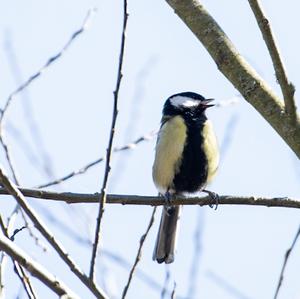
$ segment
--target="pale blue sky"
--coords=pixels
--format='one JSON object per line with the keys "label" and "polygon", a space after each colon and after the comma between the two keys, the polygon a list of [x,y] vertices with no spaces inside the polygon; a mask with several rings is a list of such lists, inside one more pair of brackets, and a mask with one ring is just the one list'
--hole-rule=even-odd
{"label": "pale blue sky", "polygon": [[[6,45],[10,42],[24,81],[50,58],[57,53],[70,37],[81,25],[88,9],[95,6],[98,10],[88,30],[75,41],[66,53],[26,90],[25,94],[29,100],[46,149],[51,156],[55,177],[59,177],[105,154],[111,118],[112,105],[119,51],[122,10],[121,1],[60,1],[42,2],[30,0],[0,2],[0,103],[2,107],[8,96],[18,85],[13,75]],[[194,207],[184,207],[176,260],[171,267],[170,289],[176,279],[178,296],[187,296],[190,278],[189,274],[194,252],[193,239],[197,223],[201,223],[201,257],[197,264],[198,272],[195,298],[205,299],[218,298],[227,299],[238,298],[212,279],[210,273],[222,278],[250,299],[273,298],[285,251],[290,245],[299,224],[298,210],[260,207],[219,206],[218,210]],[[162,106],[167,96],[180,91],[195,91],[219,101],[233,99],[238,93],[220,72],[204,48],[164,1],[141,1],[133,0],[128,2],[129,15],[124,72],[119,101],[120,110],[114,144],[121,145],[159,127]],[[241,99],[239,104],[222,108],[211,109],[208,114],[214,123],[220,144],[227,135],[227,127],[231,127],[230,141],[218,175],[210,189],[220,194],[299,197],[300,189],[299,161],[276,133],[248,103]],[[243,55],[279,95],[280,93],[269,56],[247,1],[202,1]],[[139,240],[148,223],[152,208],[144,207],[107,205],[103,225],[103,247],[133,263]],[[151,178],[151,172],[155,140],[140,144],[134,151],[114,155],[109,192],[115,193],[153,195],[156,191]],[[81,235],[87,237],[93,236],[97,205],[70,206],[49,202],[44,203],[29,199],[30,203],[42,214],[45,220],[77,262],[88,272],[91,250],[65,235],[54,221],[50,221],[40,207],[48,210]],[[277,38],[290,78],[296,87],[300,86],[299,71],[300,64],[298,35],[299,21],[299,4],[295,1],[278,2],[262,1]],[[26,232],[21,232],[15,242],[28,251],[46,267],[65,280],[82,298],[93,298],[73,277],[66,277],[67,269],[51,250],[46,254],[36,247]],[[25,147],[6,131],[22,184],[29,187],[49,181],[37,169],[34,161],[29,161],[24,153]],[[98,268],[99,284],[108,283],[110,291],[119,298],[128,276],[128,269],[124,270],[105,255],[100,254]],[[102,183],[103,164],[92,169],[84,175],[70,180],[55,190],[90,193],[99,191]],[[298,243],[290,259],[279,299],[300,298],[300,287],[298,281],[300,260]],[[163,285],[166,267],[154,263],[151,258],[160,214],[146,242],[139,268]],[[26,98],[20,95],[11,106],[7,118],[34,148],[36,156],[41,157],[41,150],[34,145],[22,103]],[[160,298],[160,294],[135,276],[128,293],[128,298]],[[41,298],[56,298],[53,294],[34,280]],[[12,272],[9,278],[8,298],[15,298],[15,276]],[[7,213],[13,206],[10,199],[0,201],[0,210]],[[5,157],[0,150],[1,163]]]}

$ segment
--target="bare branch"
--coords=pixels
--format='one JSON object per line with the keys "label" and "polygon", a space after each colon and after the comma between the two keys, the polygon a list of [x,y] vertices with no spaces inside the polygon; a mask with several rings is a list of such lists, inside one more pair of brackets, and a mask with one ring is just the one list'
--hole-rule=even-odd
{"label": "bare branch", "polygon": [[3,109],[1,110],[2,112],[0,116],[0,129],[2,128],[3,124],[3,120],[9,106],[13,100],[16,96],[18,94],[26,88],[34,81],[39,77],[40,77],[42,73],[63,55],[77,38],[80,35],[87,29],[90,22],[90,20],[92,16],[95,11],[95,9],[90,9],[87,14],[83,23],[79,30],[75,31],[67,42],[63,47],[57,54],[50,58],[48,60],[36,73],[31,76],[22,84],[14,91],[10,94],[5,104]]}
{"label": "bare branch", "polygon": [[8,193],[8,194],[12,195],[28,216],[40,232],[52,246],[56,251],[63,261],[68,265],[70,269],[88,288],[97,298],[107,298],[106,294],[95,285],[80,269],[71,258],[59,242],[58,242],[50,231],[37,215],[35,211],[29,206],[25,199],[23,195],[17,188],[8,178],[4,173],[2,167],[0,167],[0,182],[4,187]]}
{"label": "bare branch", "polygon": [[[2,232],[6,235],[6,234],[9,235],[14,224],[15,220],[17,216],[18,210],[18,205],[16,205],[16,206],[12,213],[9,217],[6,225],[4,222],[1,215],[0,216],[0,224]],[[0,298],[5,298],[5,294],[4,296],[5,291],[4,289],[5,287],[4,282],[3,284],[5,268],[7,260],[7,255],[3,252],[1,253],[0,268]]]}
{"label": "bare branch", "polygon": [[11,236],[8,238],[12,241],[14,241],[16,235],[24,229],[26,229],[26,226],[22,226],[21,228],[15,229],[12,235],[13,236]]}
{"label": "bare branch", "polygon": [[[86,246],[90,247],[92,245],[92,241],[87,237],[87,234],[81,235],[77,229],[64,223],[61,219],[54,216],[50,209],[41,205],[39,208],[43,213],[43,216],[45,216],[49,222],[54,223],[57,228],[59,228],[62,233],[67,237],[71,239],[81,246]],[[103,258],[105,257],[115,263],[126,271],[132,267],[132,263],[131,263],[124,257],[110,250],[101,249],[101,253]],[[142,269],[137,268],[135,272],[138,279],[139,279],[148,286],[154,290],[160,292],[162,287],[160,283],[156,281],[156,279]],[[165,289],[165,293],[171,293],[169,290]]]}
{"label": "bare branch", "polygon": [[193,257],[191,263],[189,274],[189,283],[188,292],[186,297],[191,299],[196,297],[195,296],[199,279],[198,280],[199,268],[200,270],[199,263],[200,259],[203,253],[203,244],[202,244],[204,221],[203,212],[202,210],[198,210],[198,211],[195,230],[193,237],[193,241],[194,249]]}
{"label": "bare branch", "polygon": [[45,252],[47,251],[47,248],[45,244],[40,240],[38,236],[35,235],[32,229],[32,228],[29,223],[23,210],[21,209],[20,208],[21,215],[24,222],[24,226],[26,227],[27,232],[28,232],[30,237],[34,240],[36,246],[39,247]]}
{"label": "bare branch", "polygon": [[[248,205],[255,206],[278,207],[293,208],[300,209],[300,199],[285,197],[269,197],[247,196],[219,195],[219,205]],[[61,201],[71,204],[80,203],[99,203],[99,193],[95,193],[91,194],[85,193],[57,192],[34,189],[19,188],[24,196],[40,199],[48,200]],[[156,206],[165,205],[165,201],[162,197],[154,196],[128,195],[107,194],[107,203],[111,204],[134,205],[143,205]],[[172,205],[195,205],[206,206],[211,204],[211,198],[207,195],[202,197],[179,197],[172,199]],[[0,188],[0,195],[9,194],[9,192],[3,188]]]}
{"label": "bare branch", "polygon": [[[62,183],[76,176],[83,174],[91,168],[95,166],[104,161],[104,157],[95,160],[83,166],[76,170],[74,170],[68,174],[62,177],[46,183],[36,186],[36,188],[43,188],[48,187]],[[135,149],[137,145],[145,141],[147,141],[151,140],[156,136],[157,132],[156,130],[152,130],[152,131],[148,133],[143,135],[132,142],[125,145],[119,147],[115,147],[112,152],[118,152],[127,150],[131,150]],[[237,104],[239,101],[239,96],[235,96],[228,100],[221,101],[215,105],[217,107],[221,108]],[[13,126],[12,129],[14,129]]]}
{"label": "bare branch", "polygon": [[[37,121],[34,114],[29,94],[26,89],[21,93],[21,97],[20,101],[22,105],[23,109],[23,113],[26,121],[25,122],[27,125],[36,149],[39,156],[35,155],[33,151],[29,149],[27,144],[26,137],[21,134],[17,128],[10,124],[9,128],[14,134],[16,139],[19,143],[23,143],[22,148],[25,154],[31,159],[35,160],[34,166],[41,166],[36,168],[45,173],[50,177],[53,177],[54,170],[53,169],[53,162],[49,153],[46,147],[43,139],[43,135],[40,131]],[[4,45],[7,61],[10,68],[16,84],[18,86],[24,82],[21,70],[13,44],[11,35],[8,30],[6,34]],[[23,148],[24,145],[28,147]],[[24,128],[23,124],[21,128]]]}
{"label": "bare branch", "polygon": [[[12,256],[11,258],[14,266],[15,272],[19,278],[29,299],[36,299],[37,297],[34,290],[30,280],[27,276],[24,269],[22,267]],[[0,223],[1,229],[4,235],[8,238],[9,238],[10,230],[13,224],[12,218],[10,218],[7,225],[6,226],[1,216],[0,214]],[[13,242],[13,239],[14,235],[18,232],[14,232],[14,233],[10,238]],[[4,295],[2,295],[0,290],[0,298],[4,298]],[[4,255],[2,258],[2,263],[3,261]],[[3,289],[3,285],[2,287],[0,289]],[[2,264],[1,267],[2,269]]]}
{"label": "bare branch", "polygon": [[171,299],[175,299],[176,297],[176,289],[177,285],[175,281],[174,284],[173,290],[171,295]]}
{"label": "bare branch", "polygon": [[294,120],[289,114],[284,113],[284,106],[282,101],[277,97],[266,83],[246,61],[237,50],[221,28],[199,1],[191,0],[166,0],[169,5],[175,10],[175,12],[203,44],[216,63],[219,69],[243,96],[268,122],[284,140],[300,159],[300,118],[298,114]]}
{"label": "bare branch", "polygon": [[122,299],[124,299],[125,298],[129,288],[133,275],[139,262],[141,258],[143,245],[145,241],[154,222],[154,218],[156,211],[156,207],[154,207],[149,223],[145,233],[141,236],[138,250],[135,261],[130,271],[127,283],[124,288],[122,295]]}
{"label": "bare branch", "polygon": [[170,270],[169,264],[166,264],[165,267],[165,277],[162,290],[161,289],[160,299],[164,299],[166,295],[168,290],[168,286],[170,278],[171,275]]}
{"label": "bare branch", "polygon": [[80,298],[72,292],[63,282],[59,281],[56,277],[51,274],[44,268],[40,265],[31,259],[24,251],[19,248],[11,241],[3,235],[0,235],[0,249],[7,253],[8,255],[19,263],[25,268],[34,276],[36,277],[46,285],[54,292],[60,296],[66,295],[70,297],[67,298]]}
{"label": "bare branch", "polygon": [[13,177],[15,183],[19,185],[19,181],[17,177],[17,175],[12,159],[8,144],[6,142],[3,136],[4,132],[2,127],[1,129],[1,122],[0,124],[0,142],[4,150],[7,162]]}
{"label": "bare branch", "polygon": [[292,251],[293,250],[296,243],[300,234],[300,225],[292,243],[291,247],[286,251],[284,260],[281,271],[279,279],[275,293],[274,298],[275,299],[277,298],[284,278],[284,272],[290,255]]}
{"label": "bare branch", "polygon": [[112,151],[115,128],[118,112],[118,101],[119,93],[121,82],[123,76],[122,72],[125,47],[127,22],[128,18],[127,7],[127,0],[123,0],[123,20],[120,51],[118,68],[116,85],[114,93],[114,102],[110,133],[106,157],[105,169],[103,181],[102,183],[101,194],[99,198],[99,207],[97,219],[96,223],[95,236],[93,245],[92,254],[90,265],[90,272],[89,276],[92,281],[94,280],[94,274],[96,258],[98,250],[98,246],[101,234],[101,223],[104,212],[104,208],[106,201],[106,189],[109,175],[111,167],[110,168],[110,163]]}
{"label": "bare branch", "polygon": [[280,85],[283,96],[285,103],[285,109],[287,113],[291,115],[295,119],[296,117],[296,106],[294,97],[295,91],[295,87],[288,79],[284,65],[280,55],[278,46],[276,44],[275,38],[272,32],[269,21],[266,17],[260,4],[259,0],[248,0],[251,8],[254,14],[259,27],[267,47],[272,60],[276,76],[277,81]]}
{"label": "bare branch", "polygon": [[[104,161],[104,157],[103,157],[91,162],[84,166],[76,170],[75,170],[68,174],[60,178],[50,182],[38,186],[35,188],[43,188],[59,184],[78,175],[84,174],[87,170],[96,165]],[[118,152],[127,150],[131,150],[135,149],[138,144],[142,142],[152,140],[153,138],[157,133],[156,131],[151,131],[151,132],[140,137],[134,141],[123,146],[119,147],[115,147],[112,152]]]}

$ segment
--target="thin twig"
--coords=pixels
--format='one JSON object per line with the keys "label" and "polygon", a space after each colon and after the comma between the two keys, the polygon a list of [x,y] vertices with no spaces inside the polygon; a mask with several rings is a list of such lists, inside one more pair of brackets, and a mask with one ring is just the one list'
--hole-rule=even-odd
{"label": "thin twig", "polygon": [[[134,89],[132,98],[130,102],[128,102],[126,106],[130,108],[128,113],[129,117],[127,126],[124,123],[123,139],[123,143],[128,142],[128,140],[132,140],[137,128],[140,128],[140,120],[145,111],[142,107],[143,107],[143,101],[145,101],[145,90],[147,79],[151,72],[155,66],[158,60],[157,56],[153,54],[141,68],[137,73],[134,82]],[[129,160],[130,154],[125,155],[127,156],[119,156],[115,158],[114,167],[116,169],[122,169],[122,171],[116,171],[111,174],[110,183],[110,189],[112,190],[116,189],[119,183],[122,182],[122,178],[126,175],[126,169]]]}
{"label": "thin twig", "polygon": [[249,64],[238,51],[226,34],[205,8],[202,1],[188,0],[183,1],[175,0],[165,0],[172,7],[174,11],[194,34],[207,50],[217,65],[218,68],[251,105],[258,111],[283,139],[300,159],[300,116],[298,113],[293,123],[284,111],[284,105],[281,99],[274,93],[270,87]]}
{"label": "thin twig", "polygon": [[[43,188],[59,184],[78,175],[84,174],[88,169],[104,161],[105,157],[101,157],[101,158],[91,162],[84,166],[76,170],[75,170],[68,174],[60,178],[54,180],[50,182],[37,186],[36,188]],[[135,149],[138,144],[142,142],[152,140],[154,136],[155,136],[157,132],[156,131],[152,131],[148,134],[146,134],[140,137],[134,141],[123,146],[119,147],[115,147],[112,152],[118,152],[126,150],[130,150]]]}
{"label": "thin twig", "polygon": [[[39,206],[38,210],[40,210],[49,222],[55,222],[56,227],[59,228],[62,233],[67,237],[71,239],[80,245],[89,247],[92,245],[92,241],[87,237],[87,233],[82,236],[79,233],[78,228],[77,230],[73,227],[64,223],[61,219],[54,216],[51,211],[43,206]],[[120,255],[109,250],[101,249],[102,256],[107,258],[116,263],[120,267],[127,270],[132,267],[132,263],[125,258]],[[158,292],[162,289],[162,285],[158,282],[150,275],[141,269],[137,268],[135,272],[137,278],[138,278],[147,285],[154,290]],[[168,290],[165,291],[169,294],[172,293]]]}
{"label": "thin twig", "polygon": [[139,262],[141,258],[143,245],[145,241],[154,222],[154,218],[156,210],[156,207],[154,207],[150,220],[145,233],[141,236],[138,251],[136,256],[135,261],[130,271],[127,283],[124,288],[122,295],[122,299],[124,299],[125,298],[129,288],[133,275]]}
{"label": "thin twig", "polygon": [[26,229],[26,226],[22,226],[21,228],[15,229],[12,235],[12,236],[9,237],[11,241],[14,241],[15,237],[18,233],[24,229]]}
{"label": "thin twig", "polygon": [[[0,267],[0,298],[5,298],[5,292],[4,278],[4,271],[6,263],[7,257],[3,252],[1,252]],[[6,228],[2,217],[0,213],[0,227],[1,229],[3,234],[5,234],[6,230]]]}
{"label": "thin twig", "polygon": [[[293,208],[300,209],[300,199],[285,197],[270,197],[248,196],[220,195],[218,204],[223,205],[248,205],[255,206],[278,207]],[[46,200],[61,201],[71,204],[80,203],[99,203],[99,193],[90,194],[86,193],[58,192],[34,189],[18,188],[24,196],[29,197]],[[128,195],[107,194],[107,203],[111,204],[134,205],[138,205],[161,206],[166,204],[162,197],[154,196]],[[211,204],[211,200],[210,196],[196,197],[191,197],[187,198],[178,196],[172,200],[172,205],[193,205],[206,206]],[[5,189],[0,187],[0,195],[11,194]]]}
{"label": "thin twig", "polygon": [[24,222],[24,226],[25,226],[28,232],[30,237],[34,240],[36,246],[39,247],[45,252],[47,251],[47,248],[42,242],[39,238],[39,237],[35,235],[29,223],[23,210],[21,208],[20,210],[21,214],[20,212],[22,218]]}
{"label": "thin twig", "polygon": [[206,273],[206,276],[214,282],[216,286],[220,287],[221,288],[227,292],[230,296],[231,298],[242,299],[250,299],[250,298],[225,279],[219,275],[214,272],[210,270],[209,269]]}
{"label": "thin twig", "polygon": [[1,114],[0,117],[0,129],[2,128],[3,124],[4,115],[5,115],[9,106],[13,100],[16,96],[18,94],[26,88],[34,81],[43,74],[48,67],[49,67],[60,58],[62,57],[62,56],[68,49],[71,45],[78,37],[80,35],[87,29],[93,15],[96,10],[94,8],[89,10],[85,18],[82,26],[78,30],[73,33],[67,42],[57,54],[48,59],[46,63],[35,73],[32,75],[22,84],[14,91],[10,94],[5,104]]}
{"label": "thin twig", "polygon": [[175,299],[176,297],[176,289],[177,285],[175,281],[174,284],[173,290],[171,295],[171,299]]}
{"label": "thin twig", "polygon": [[[72,43],[87,27],[91,15],[94,10],[90,10],[85,20],[83,26],[79,30],[74,33],[59,53],[49,59],[43,67],[41,68],[33,75],[26,81],[18,87],[15,91],[11,93],[6,102],[3,109],[0,110],[0,142],[3,148],[11,171],[13,176],[13,178],[16,184],[20,184],[19,183],[13,163],[10,151],[9,152],[9,147],[4,138],[4,130],[3,125],[4,117],[7,111],[9,106],[18,93],[22,92],[26,88],[36,79],[53,63],[59,58],[63,55],[63,54],[69,47]],[[17,209],[18,211],[18,206]],[[21,269],[22,272],[22,267]]]}
{"label": "thin twig", "polygon": [[12,258],[22,265],[25,268],[34,276],[36,277],[51,289],[55,293],[60,296],[67,295],[67,298],[80,298],[72,292],[67,286],[56,277],[48,272],[46,269],[36,262],[31,259],[27,254],[6,237],[4,235],[0,235],[0,248],[5,252]]}
{"label": "thin twig", "polygon": [[45,170],[43,164],[42,166],[43,161],[40,161],[39,157],[35,152],[35,150],[19,127],[18,127],[11,122],[7,120],[5,130],[10,137],[15,140],[15,147],[17,148],[21,148],[25,156],[33,167],[42,174],[45,174]]}
{"label": "thin twig", "polygon": [[272,60],[276,76],[277,81],[280,85],[283,96],[285,103],[285,111],[291,116],[294,121],[296,117],[296,105],[294,97],[295,91],[295,87],[288,79],[284,65],[282,60],[280,56],[279,49],[276,43],[269,21],[266,17],[260,4],[259,0],[248,0],[251,8],[254,14],[259,27],[267,47]]}
{"label": "thin twig", "polygon": [[12,256],[12,260],[14,265],[15,271],[19,277],[21,281],[27,295],[29,299],[36,299],[38,298],[30,280],[22,266],[16,261],[15,261]]}
{"label": "thin twig", "polygon": [[170,269],[168,264],[166,264],[165,267],[165,277],[162,290],[161,289],[160,299],[164,299],[166,294],[167,294],[168,286],[171,274],[170,271]]}
{"label": "thin twig", "polygon": [[4,131],[2,127],[1,129],[1,122],[0,124],[0,142],[4,150],[7,162],[13,177],[14,181],[17,185],[19,185],[19,181],[17,175],[14,165],[13,161],[12,160],[11,153],[8,145],[4,138]]}
{"label": "thin twig", "polygon": [[97,298],[107,298],[107,296],[102,290],[97,287],[95,283],[89,280],[89,279],[75,263],[70,257],[69,255],[62,246],[55,238],[52,233],[47,227],[41,220],[36,213],[28,204],[24,196],[17,188],[8,178],[4,173],[2,167],[0,167],[0,181],[8,193],[12,195],[18,203],[23,209],[35,226],[56,251],[63,261],[68,265],[70,269],[87,287]]}
{"label": "thin twig", "polygon": [[[15,272],[19,278],[29,299],[37,299],[37,296],[29,278],[26,274],[25,271],[19,263],[12,257],[11,258],[14,266]],[[13,225],[13,221],[12,219],[16,217],[11,217],[9,220],[7,225],[6,226],[0,214],[0,223],[1,229],[4,235],[8,238],[9,238],[10,231]],[[5,298],[3,297],[0,294],[0,298]],[[13,241],[12,236],[10,239]],[[12,234],[15,235],[15,234],[16,233]]]}
{"label": "thin twig", "polygon": [[194,240],[193,245],[194,243],[194,252],[193,257],[191,263],[189,274],[189,282],[188,293],[186,297],[190,299],[195,298],[195,294],[197,289],[197,287],[199,284],[198,278],[199,270],[199,262],[202,254],[203,248],[202,242],[204,222],[203,211],[202,209],[198,210],[196,226],[193,238]]}
{"label": "thin twig", "polygon": [[[33,141],[38,154],[41,156],[41,162],[37,156],[34,165],[39,165],[43,171],[49,177],[54,177],[53,162],[44,142],[43,135],[40,131],[38,124],[34,115],[30,97],[28,91],[25,89],[21,95],[21,102],[23,109],[24,117]],[[7,31],[4,45],[8,64],[10,68],[16,84],[18,86],[24,82],[21,70],[13,44],[11,34]],[[27,156],[35,158],[35,154],[31,151],[26,152],[26,150],[22,145],[22,148]],[[22,138],[23,143],[27,143],[23,134],[18,134],[18,138],[17,141]],[[19,133],[13,126],[14,133]],[[12,126],[9,127],[12,128]]]}
{"label": "thin twig", "polygon": [[296,243],[300,234],[300,225],[298,229],[298,230],[295,236],[291,246],[290,247],[286,252],[285,255],[284,260],[280,274],[279,280],[277,286],[274,297],[274,299],[276,299],[278,295],[280,289],[284,278],[284,272],[290,255],[292,251],[293,250]]}
{"label": "thin twig", "polygon": [[101,224],[104,212],[104,208],[106,201],[106,189],[109,175],[111,167],[110,168],[110,163],[112,151],[115,128],[118,112],[118,101],[119,93],[121,82],[123,76],[122,74],[124,55],[125,47],[127,22],[128,18],[127,7],[127,0],[123,0],[123,20],[120,51],[118,68],[116,85],[114,93],[114,101],[112,119],[111,124],[110,135],[107,149],[106,158],[104,177],[102,183],[101,194],[99,198],[99,207],[97,219],[96,223],[95,236],[92,251],[90,266],[90,271],[89,276],[92,282],[94,279],[96,258],[98,250],[98,246],[101,234]]}
{"label": "thin twig", "polygon": [[[89,163],[76,170],[74,170],[68,174],[60,178],[59,178],[47,183],[41,184],[35,187],[39,189],[48,187],[62,183],[78,175],[84,174],[86,171],[100,163],[104,161],[104,157],[102,157]],[[132,142],[125,145],[119,147],[115,147],[112,152],[118,152],[127,150],[131,150],[135,149],[138,144],[143,142],[145,141],[149,141],[151,140],[156,136],[157,132],[156,130],[153,130],[148,133],[143,135]],[[239,102],[238,98],[241,96],[236,96],[225,101],[221,101],[215,105],[217,106],[215,107],[221,108],[237,104]]]}

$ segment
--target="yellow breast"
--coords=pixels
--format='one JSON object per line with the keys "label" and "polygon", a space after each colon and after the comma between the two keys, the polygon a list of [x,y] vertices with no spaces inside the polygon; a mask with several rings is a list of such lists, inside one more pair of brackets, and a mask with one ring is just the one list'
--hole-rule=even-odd
{"label": "yellow breast", "polygon": [[217,141],[213,128],[212,124],[208,119],[204,124],[202,131],[203,141],[203,143],[202,147],[205,154],[207,158],[208,166],[208,172],[207,181],[208,183],[212,180],[216,173],[218,167],[219,161],[219,153]]}
{"label": "yellow breast", "polygon": [[152,171],[153,180],[157,188],[162,194],[169,190],[167,188],[172,188],[172,182],[176,172],[179,168],[187,134],[186,124],[181,116],[175,116],[167,121],[161,128],[159,134],[157,142],[156,149],[155,160],[153,166],[153,173]]}

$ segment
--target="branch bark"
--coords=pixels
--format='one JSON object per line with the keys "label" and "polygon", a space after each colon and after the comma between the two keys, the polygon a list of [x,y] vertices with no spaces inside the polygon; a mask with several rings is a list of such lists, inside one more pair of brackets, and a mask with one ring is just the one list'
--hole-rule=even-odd
{"label": "branch bark", "polygon": [[[278,207],[295,208],[300,209],[300,199],[284,197],[272,197],[243,196],[223,195],[219,195],[219,205],[250,205],[255,206]],[[87,194],[88,193],[55,192],[35,189],[18,188],[24,196],[40,199],[48,200],[61,201],[71,204],[82,203],[99,203],[99,193]],[[107,194],[107,203],[110,204],[135,205],[142,205],[157,206],[166,204],[164,198],[156,196],[125,195],[112,194]],[[172,199],[172,205],[196,205],[205,206],[211,204],[211,199],[208,195],[203,197],[194,197],[188,198],[184,197],[180,197]],[[10,193],[5,189],[0,187],[0,195],[5,195]]]}
{"label": "branch bark", "polygon": [[122,73],[125,48],[126,34],[127,22],[128,18],[127,5],[127,0],[123,0],[123,20],[120,51],[117,78],[116,85],[114,93],[114,101],[112,117],[110,133],[107,150],[104,176],[101,189],[101,193],[99,197],[99,205],[98,214],[96,222],[95,236],[92,251],[92,255],[90,265],[90,272],[89,276],[92,281],[94,280],[95,270],[95,266],[98,249],[101,235],[101,226],[103,215],[105,210],[104,208],[106,201],[106,190],[111,167],[110,165],[113,148],[113,143],[115,131],[116,122],[118,114],[118,105],[119,93],[122,79],[123,75]]}
{"label": "branch bark", "polygon": [[1,190],[6,190],[7,194],[12,195],[25,212],[30,219],[34,224],[39,231],[51,245],[55,250],[63,261],[68,265],[70,269],[81,281],[96,297],[100,299],[108,298],[104,291],[99,288],[96,284],[87,277],[71,258],[64,248],[62,246],[55,238],[52,233],[47,227],[41,220],[36,213],[28,204],[24,196],[20,190],[12,183],[4,173],[4,172],[0,164],[0,183],[5,187]]}
{"label": "branch bark", "polygon": [[238,52],[230,40],[217,23],[201,4],[195,0],[165,0],[173,8],[175,12],[195,35],[207,50],[217,65],[219,69],[243,96],[267,121],[283,139],[300,159],[300,118],[298,114],[294,118],[289,114],[285,112],[283,101],[276,95],[267,84]]}
{"label": "branch bark", "polygon": [[259,0],[248,0],[248,1],[253,12],[267,47],[272,60],[276,76],[277,81],[280,85],[284,100],[285,104],[285,111],[289,114],[294,118],[296,117],[296,106],[294,97],[295,89],[294,85],[289,81],[287,75],[282,59],[281,59],[278,47],[276,44],[275,38],[272,32],[271,27],[269,21],[266,17],[261,7]]}
{"label": "branch bark", "polygon": [[55,293],[60,296],[64,295],[71,299],[79,298],[77,295],[73,294],[73,292],[54,276],[47,271],[47,270],[37,263],[30,258],[24,251],[19,248],[11,241],[6,237],[4,235],[0,235],[0,249],[7,253],[12,259],[16,261],[30,272],[30,273],[41,281],[51,289]]}

